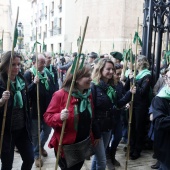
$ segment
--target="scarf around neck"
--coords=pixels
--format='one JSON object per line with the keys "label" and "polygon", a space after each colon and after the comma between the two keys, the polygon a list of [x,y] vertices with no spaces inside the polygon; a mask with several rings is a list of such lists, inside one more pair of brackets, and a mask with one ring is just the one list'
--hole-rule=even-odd
{"label": "scarf around neck", "polygon": [[170,100],[170,89],[167,85],[165,86],[164,86],[156,96]]}
{"label": "scarf around neck", "polygon": [[22,79],[18,76],[16,76],[15,86],[14,84],[11,80],[11,88],[14,93],[14,105],[13,103],[14,108],[19,107],[19,108],[23,108],[23,101],[21,91],[22,90],[25,88],[25,83],[23,79]]}
{"label": "scarf around neck", "polygon": [[46,67],[45,66],[45,70],[49,72],[51,75],[53,79],[54,85],[55,83],[54,74],[52,70],[52,64],[50,64],[49,69]]}
{"label": "scarf around neck", "polygon": [[[39,78],[41,82],[41,83],[45,85],[46,90],[49,90],[49,86],[47,73],[46,72],[44,68],[44,76],[41,76],[43,75],[38,72],[39,73],[37,73]],[[31,71],[34,75],[35,77],[36,75],[36,69],[33,65],[30,69]]]}
{"label": "scarf around neck", "polygon": [[142,79],[144,76],[148,75],[151,75],[150,71],[147,69],[143,69],[145,70],[141,70],[138,74],[137,73],[136,80]]}

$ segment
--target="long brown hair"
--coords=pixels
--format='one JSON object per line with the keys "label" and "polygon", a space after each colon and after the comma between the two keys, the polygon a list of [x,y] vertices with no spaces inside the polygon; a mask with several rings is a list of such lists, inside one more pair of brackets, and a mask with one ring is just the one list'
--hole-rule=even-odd
{"label": "long brown hair", "polygon": [[[73,92],[75,92],[79,89],[77,87],[76,80],[82,79],[80,78],[84,77],[88,76],[88,75],[91,70],[91,66],[88,64],[84,64],[83,68],[82,69],[78,69],[77,74],[76,72],[75,84],[74,82]],[[66,77],[62,85],[62,88],[64,88],[64,90],[68,92],[70,88],[73,77],[73,74],[71,74],[71,68],[73,67],[70,67],[67,72]]]}
{"label": "long brown hair", "polygon": [[[101,59],[100,59],[92,73],[92,79],[95,83],[99,84],[100,81],[102,77],[102,72],[106,64],[107,63],[111,63],[113,66],[114,71],[115,71],[114,64],[112,60],[105,58]],[[114,78],[110,78],[112,79],[109,79],[108,84],[112,86],[114,85]]]}
{"label": "long brown hair", "polygon": [[[10,62],[11,56],[11,51],[6,51],[8,52],[4,53],[1,59],[0,70],[0,77],[4,84],[6,85],[8,76],[8,70]],[[14,52],[13,57],[13,59],[17,57],[20,58],[21,61],[22,57],[16,52]]]}

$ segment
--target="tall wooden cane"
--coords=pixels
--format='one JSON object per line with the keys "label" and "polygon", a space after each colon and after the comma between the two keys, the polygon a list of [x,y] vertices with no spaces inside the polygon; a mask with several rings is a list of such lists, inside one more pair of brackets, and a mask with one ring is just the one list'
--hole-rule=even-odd
{"label": "tall wooden cane", "polygon": [[[3,140],[4,132],[5,128],[6,116],[8,101],[8,99],[5,103],[4,108],[3,118],[2,125],[1,133],[0,146],[0,159],[1,157],[2,148]],[[9,91],[10,87],[11,72],[13,59],[14,49],[14,44],[13,42],[12,48],[10,61],[8,73],[7,88],[6,90]],[[17,13],[15,25],[14,30],[14,38],[15,40],[15,33],[17,26],[18,19],[19,13],[19,6],[17,9]],[[14,42],[14,40],[12,41]]]}
{"label": "tall wooden cane", "polygon": [[[127,170],[129,157],[130,149],[130,143],[131,129],[131,125],[133,110],[133,104],[134,98],[134,94],[132,94],[131,103],[131,105],[129,109],[129,117],[128,132],[128,141],[127,148],[126,163],[125,170]],[[136,71],[137,54],[138,44],[138,40],[137,38],[136,45],[136,50],[135,53],[136,51],[135,61],[134,72],[133,85],[131,86],[135,85]],[[139,29],[139,19],[138,17],[137,24],[137,33]]]}
{"label": "tall wooden cane", "polygon": [[2,50],[0,55],[0,59],[1,59],[3,51],[3,40],[4,34],[4,30],[2,30],[2,37],[1,42],[2,40],[1,50]]}
{"label": "tall wooden cane", "polygon": [[[79,61],[80,57],[79,56],[81,53],[82,49],[85,36],[88,22],[89,17],[87,17],[86,20],[85,26],[84,28],[82,40],[80,45],[79,47],[78,54],[77,58],[78,57],[74,71],[73,76],[73,77],[71,85],[69,92],[67,101],[66,105],[66,109],[68,109],[70,102],[72,92],[75,82],[76,74],[78,69]],[[58,163],[61,149],[63,137],[66,124],[66,120],[64,120],[63,123],[60,137],[59,144],[58,148],[56,161],[55,170],[57,170],[58,166]]]}
{"label": "tall wooden cane", "polygon": [[[39,162],[40,164],[39,169],[41,170],[41,144],[40,133],[41,129],[40,114],[40,110],[39,95],[39,81],[37,84],[37,105],[38,119],[38,137],[39,151]],[[37,42],[36,44],[36,75],[38,78],[38,57],[37,46]],[[36,43],[37,41],[37,27],[36,29]]]}

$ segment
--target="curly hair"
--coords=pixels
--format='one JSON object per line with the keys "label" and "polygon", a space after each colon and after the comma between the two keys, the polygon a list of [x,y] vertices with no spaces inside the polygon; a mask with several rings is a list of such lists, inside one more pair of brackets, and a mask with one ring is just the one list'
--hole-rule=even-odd
{"label": "curly hair", "polygon": [[[98,84],[100,81],[102,76],[102,72],[106,64],[107,63],[111,63],[113,66],[115,72],[114,64],[112,60],[105,58],[101,58],[103,59],[100,59],[92,73],[92,80]],[[111,78],[108,82],[108,84],[113,86],[114,84],[114,78]]]}

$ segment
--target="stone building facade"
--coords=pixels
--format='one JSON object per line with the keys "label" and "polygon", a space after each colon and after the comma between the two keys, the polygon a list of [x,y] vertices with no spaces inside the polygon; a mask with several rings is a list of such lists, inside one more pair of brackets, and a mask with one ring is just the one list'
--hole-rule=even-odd
{"label": "stone building facade", "polygon": [[2,33],[4,29],[3,44],[3,51],[11,50],[12,46],[11,47],[12,43],[12,31],[13,33],[12,26],[12,16],[11,18],[12,14],[11,5],[11,0],[0,0],[0,39],[2,39]]}
{"label": "stone building facade", "polygon": [[[64,52],[77,51],[77,40],[80,34],[82,35],[85,22],[87,16],[89,16],[89,20],[84,43],[83,48],[83,52],[87,53],[93,51],[103,53],[108,53],[113,50],[121,51],[122,52],[124,48],[129,48],[129,46],[132,41],[134,35],[137,28],[137,19],[139,16],[139,34],[141,38],[142,33],[143,11],[143,4],[144,0],[28,0],[32,5],[32,11],[30,12],[31,18],[31,23],[30,40],[31,38],[30,48],[32,48],[36,38],[35,39],[36,30],[37,28],[37,38],[38,42],[43,42],[43,36],[47,51],[60,52]],[[42,47],[38,45],[38,51],[42,51]],[[113,48],[113,42],[114,44],[114,49]]]}

